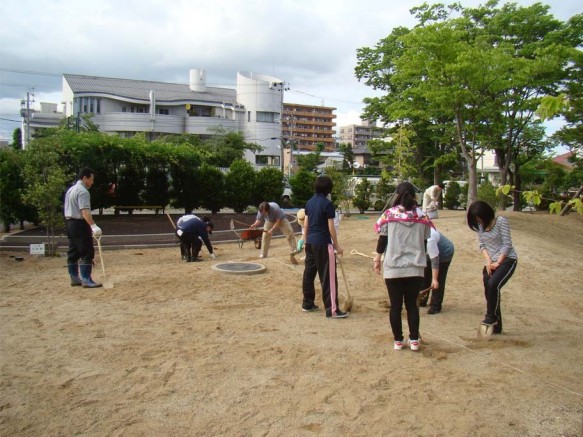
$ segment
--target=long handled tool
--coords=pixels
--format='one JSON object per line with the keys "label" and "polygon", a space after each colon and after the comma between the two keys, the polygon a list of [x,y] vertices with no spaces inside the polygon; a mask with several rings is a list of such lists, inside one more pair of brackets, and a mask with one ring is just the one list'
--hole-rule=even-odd
{"label": "long handled tool", "polygon": [[369,258],[374,259],[374,257],[369,255],[367,255],[357,251],[358,250],[355,249],[351,250],[350,254],[354,255],[358,255]]}
{"label": "long handled tool", "polygon": [[100,243],[101,237],[96,237],[96,238],[98,245],[98,249],[101,262],[102,269],[103,275],[103,279],[102,284],[105,289],[109,289],[113,288],[114,285],[112,279],[107,276],[105,271],[104,260],[102,252],[101,241]]}
{"label": "long handled tool", "polygon": [[172,218],[169,213],[166,213],[167,216],[174,229],[176,230],[176,226]]}
{"label": "long handled tool", "polygon": [[430,285],[429,287],[423,290],[419,291],[417,299],[417,305],[419,308],[421,300],[422,299],[424,299],[432,289],[432,288]]}
{"label": "long handled tool", "polygon": [[343,278],[345,285],[347,297],[345,302],[344,309],[345,312],[350,312],[352,308],[353,304],[353,298],[350,293],[349,285],[346,277],[345,272],[342,261],[341,256],[337,256],[338,264],[340,267]]}

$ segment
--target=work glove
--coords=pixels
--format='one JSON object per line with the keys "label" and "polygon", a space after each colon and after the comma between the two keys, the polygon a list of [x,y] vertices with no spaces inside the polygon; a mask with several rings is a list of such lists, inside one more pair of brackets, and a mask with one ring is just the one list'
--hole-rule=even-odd
{"label": "work glove", "polygon": [[180,229],[179,228],[176,232],[176,233],[179,237],[183,235],[183,231]]}
{"label": "work glove", "polygon": [[93,236],[97,237],[101,237],[102,235],[102,231],[96,224],[92,224],[94,225],[91,225],[91,229],[93,234]]}
{"label": "work glove", "polygon": [[216,260],[219,258],[213,253],[211,253],[210,256],[211,260]]}
{"label": "work glove", "polygon": [[297,250],[299,254],[303,249],[304,244],[304,240],[303,239],[299,239],[297,243]]}

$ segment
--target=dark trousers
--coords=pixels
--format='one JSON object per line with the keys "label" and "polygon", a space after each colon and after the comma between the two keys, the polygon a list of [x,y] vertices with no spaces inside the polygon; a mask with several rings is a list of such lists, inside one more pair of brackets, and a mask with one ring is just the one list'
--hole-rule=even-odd
{"label": "dark trousers", "polygon": [[186,258],[187,261],[196,261],[202,246],[202,242],[199,238],[199,235],[195,233],[183,232],[182,236],[178,236],[181,242],[181,255]]}
{"label": "dark trousers", "polygon": [[408,277],[404,278],[384,279],[387,287],[390,303],[390,307],[389,318],[395,341],[404,341],[401,315],[404,302],[407,313],[407,320],[409,328],[409,338],[415,340],[419,339],[419,326],[420,322],[419,311],[417,304],[417,297],[423,282],[423,277]]}
{"label": "dark trousers", "polygon": [[338,300],[337,283],[336,260],[332,245],[320,245],[306,244],[305,247],[306,254],[302,288],[303,290],[303,308],[309,308],[314,304],[315,296],[315,287],[314,282],[317,273],[321,284],[323,302],[328,316],[333,313],[339,308]]}
{"label": "dark trousers", "polygon": [[[431,294],[430,306],[440,311],[441,311],[444,296],[446,279],[451,260],[439,264],[439,271],[438,276],[439,288],[428,293],[420,301],[421,306],[425,306],[429,299],[429,294]],[[421,289],[425,289],[431,286],[432,278],[432,270],[430,261],[428,258],[428,264],[425,268],[424,273],[424,282]]]}
{"label": "dark trousers", "polygon": [[95,253],[93,243],[91,228],[84,219],[68,219],[66,222],[66,227],[69,244],[67,255],[67,264],[77,264],[92,265]]}
{"label": "dark trousers", "polygon": [[483,277],[484,291],[487,304],[487,315],[497,319],[497,323],[494,327],[494,332],[499,333],[502,331],[501,296],[501,289],[512,276],[515,271],[517,264],[517,260],[510,258],[505,258],[501,265],[490,275],[488,275],[486,268],[483,269]]}

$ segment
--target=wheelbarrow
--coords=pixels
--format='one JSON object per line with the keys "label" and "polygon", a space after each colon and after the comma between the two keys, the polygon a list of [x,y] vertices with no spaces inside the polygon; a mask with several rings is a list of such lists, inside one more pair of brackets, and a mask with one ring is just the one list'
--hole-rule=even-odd
{"label": "wheelbarrow", "polygon": [[240,248],[242,248],[245,241],[253,241],[256,249],[261,249],[261,245],[262,235],[265,231],[261,229],[249,229],[239,230],[235,229],[234,222],[235,221],[231,220],[230,225],[231,230],[234,232],[237,237],[237,242]]}

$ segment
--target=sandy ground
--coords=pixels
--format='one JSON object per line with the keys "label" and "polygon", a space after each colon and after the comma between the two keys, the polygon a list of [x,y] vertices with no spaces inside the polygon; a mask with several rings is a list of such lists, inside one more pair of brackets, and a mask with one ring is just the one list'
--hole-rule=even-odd
{"label": "sandy ground", "polygon": [[[274,239],[263,275],[228,275],[213,270],[207,253],[203,263],[183,263],[177,249],[109,250],[103,255],[115,288],[92,290],[69,287],[65,259],[28,256],[20,263],[6,253],[0,254],[0,434],[4,436],[103,435],[121,436],[204,435],[277,436],[281,435],[422,436],[579,436],[583,428],[583,291],[582,287],[583,217],[573,214],[563,218],[542,213],[507,213],[519,259],[518,271],[503,290],[504,334],[485,342],[476,340],[476,332],[485,308],[481,282],[482,257],[477,253],[476,234],[466,228],[463,211],[443,211],[435,223],[457,246],[450,270],[442,314],[429,316],[422,310],[421,327],[423,339],[420,352],[393,351],[384,282],[372,272],[372,259],[348,253],[353,250],[370,255],[376,246],[372,217],[354,215],[342,221],[339,236],[346,253],[343,262],[355,304],[349,319],[327,320],[323,311],[305,314],[300,310],[302,265],[290,265],[284,240]],[[249,242],[241,249],[235,244],[217,244],[218,261],[257,261],[258,252]],[[96,268],[95,280],[102,278],[100,267]]]}

